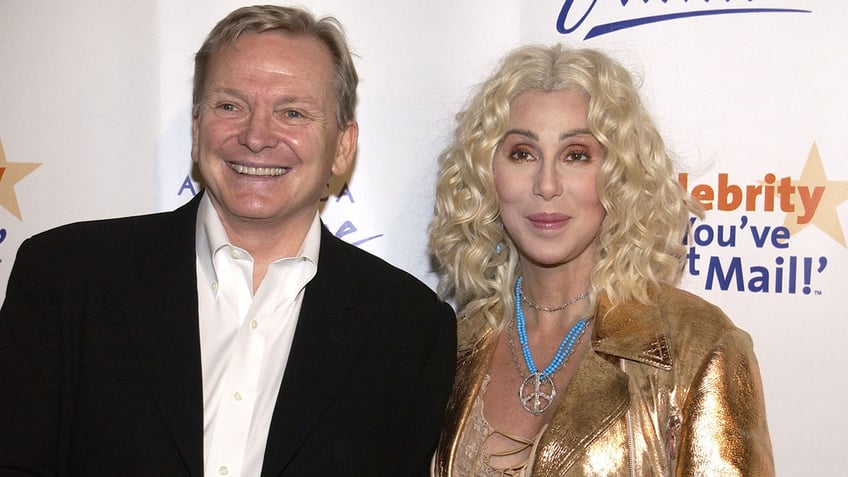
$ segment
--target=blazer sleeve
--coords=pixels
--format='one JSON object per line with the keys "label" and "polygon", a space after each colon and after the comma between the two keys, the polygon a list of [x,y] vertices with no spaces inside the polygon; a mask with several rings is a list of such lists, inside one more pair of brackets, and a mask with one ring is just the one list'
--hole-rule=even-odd
{"label": "blazer sleeve", "polygon": [[453,310],[444,302],[436,311],[435,321],[438,325],[438,332],[433,343],[429,357],[422,370],[415,393],[416,399],[412,421],[410,425],[408,450],[410,470],[406,475],[429,476],[431,459],[436,447],[447,402],[453,383],[456,367],[456,319]]}
{"label": "blazer sleeve", "polygon": [[680,442],[676,475],[685,476],[719,475],[724,476],[774,476],[772,451],[766,419],[764,399],[758,364],[749,335],[742,330],[734,329],[719,339],[696,374],[682,411]]}
{"label": "blazer sleeve", "polygon": [[0,314],[0,380],[4,388],[0,395],[0,475],[55,475],[60,464],[60,434],[61,422],[68,406],[62,396],[67,396],[67,373],[62,369],[66,359],[62,356],[63,326],[59,317],[59,308],[52,270],[62,264],[49,263],[31,239],[24,242],[19,249],[8,283],[6,296]]}

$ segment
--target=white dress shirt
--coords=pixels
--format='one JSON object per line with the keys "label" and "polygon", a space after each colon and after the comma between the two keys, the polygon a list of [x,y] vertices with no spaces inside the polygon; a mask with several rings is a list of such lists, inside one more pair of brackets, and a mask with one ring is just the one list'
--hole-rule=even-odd
{"label": "white dress shirt", "polygon": [[253,259],[246,251],[230,244],[223,226],[207,194],[199,205],[196,233],[197,277],[204,408],[204,476],[260,476],[270,423],[289,354],[306,284],[316,275],[321,229],[320,220],[317,213],[296,257],[278,259],[271,263],[257,291],[253,294]]}

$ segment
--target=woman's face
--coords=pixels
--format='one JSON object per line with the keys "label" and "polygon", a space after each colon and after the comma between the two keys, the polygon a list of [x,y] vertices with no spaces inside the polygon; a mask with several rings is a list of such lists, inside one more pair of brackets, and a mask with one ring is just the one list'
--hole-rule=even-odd
{"label": "woman's face", "polygon": [[588,266],[593,262],[597,234],[605,214],[597,193],[597,175],[604,158],[604,149],[588,130],[587,121],[588,100],[579,92],[568,90],[546,92],[539,90],[530,90],[511,100],[508,130],[495,153],[492,166],[502,222],[507,232],[517,246],[523,261],[549,268],[577,261]]}

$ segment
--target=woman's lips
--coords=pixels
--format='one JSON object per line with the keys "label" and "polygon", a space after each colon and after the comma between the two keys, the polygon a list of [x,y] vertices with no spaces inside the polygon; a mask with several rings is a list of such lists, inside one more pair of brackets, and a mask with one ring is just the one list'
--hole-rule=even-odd
{"label": "woman's lips", "polygon": [[540,213],[536,214],[532,214],[527,218],[535,227],[543,229],[554,229],[562,227],[572,218],[568,215],[552,213]]}

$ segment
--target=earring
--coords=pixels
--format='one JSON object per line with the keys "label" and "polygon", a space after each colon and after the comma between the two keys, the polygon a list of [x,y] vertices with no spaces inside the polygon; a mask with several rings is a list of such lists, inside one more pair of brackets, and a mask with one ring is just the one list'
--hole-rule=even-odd
{"label": "earring", "polygon": [[[501,254],[503,250],[503,246],[502,245],[503,241],[497,243],[495,248],[496,254],[500,255]],[[504,230],[503,222],[502,222],[499,217],[497,220],[497,224],[502,233]]]}

